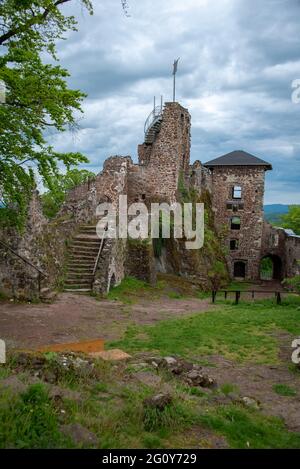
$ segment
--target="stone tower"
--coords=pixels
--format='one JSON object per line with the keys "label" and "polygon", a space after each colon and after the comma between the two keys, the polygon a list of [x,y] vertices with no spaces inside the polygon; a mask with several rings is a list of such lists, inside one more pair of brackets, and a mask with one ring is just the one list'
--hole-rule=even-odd
{"label": "stone tower", "polygon": [[215,214],[215,223],[219,232],[223,231],[229,271],[232,277],[253,280],[259,279],[259,273],[264,222],[263,213],[264,188],[265,184],[265,171],[273,168],[270,164],[258,158],[243,151],[235,151],[205,163],[205,167],[210,169],[212,176],[212,201]]}
{"label": "stone tower", "polygon": [[144,179],[142,184],[144,188],[145,197],[155,199],[171,201],[175,201],[180,173],[184,174],[189,170],[190,152],[190,134],[191,120],[189,111],[176,102],[167,102],[156,115],[150,116],[150,122],[145,129],[145,139],[144,143],[138,146],[139,164],[135,176],[139,173],[140,178]]}

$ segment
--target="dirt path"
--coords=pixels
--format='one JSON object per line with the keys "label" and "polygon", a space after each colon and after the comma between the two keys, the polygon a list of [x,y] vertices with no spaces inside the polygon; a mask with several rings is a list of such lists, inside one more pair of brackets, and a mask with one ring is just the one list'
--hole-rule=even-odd
{"label": "dirt path", "polygon": [[119,338],[130,323],[143,324],[151,324],[159,320],[189,315],[195,312],[207,311],[213,308],[209,300],[203,300],[192,298],[179,300],[166,298],[160,298],[156,300],[140,302],[132,305],[125,305],[121,302],[105,300],[98,301],[92,297],[66,293],[59,295],[54,304],[28,304],[0,303],[0,338],[7,342],[8,347],[27,347],[34,348],[44,345],[99,338],[110,340]]}

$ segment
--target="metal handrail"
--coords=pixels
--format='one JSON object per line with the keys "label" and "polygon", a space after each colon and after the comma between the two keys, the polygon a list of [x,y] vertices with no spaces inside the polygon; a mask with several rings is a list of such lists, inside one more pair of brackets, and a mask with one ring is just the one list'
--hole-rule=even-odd
{"label": "metal handrail", "polygon": [[160,106],[156,106],[149,115],[145,122],[144,129],[144,133],[146,134],[150,127],[156,123],[161,117],[163,112],[163,108],[161,104]]}
{"label": "metal handrail", "polygon": [[[100,256],[102,251],[105,238],[105,235],[103,234],[97,255],[96,260],[94,266],[93,273],[93,277],[94,279],[95,275],[98,265]],[[108,227],[108,226],[107,222],[104,228],[104,231],[107,231]]]}
{"label": "metal handrail", "polygon": [[5,248],[9,250],[16,256],[29,265],[37,271],[42,275],[46,277],[47,277],[47,274],[39,269],[39,268],[34,265],[27,259],[19,254],[15,251],[9,246],[1,240],[0,239],[0,244],[2,244]]}
{"label": "metal handrail", "polygon": [[19,254],[15,251],[8,245],[1,240],[0,239],[0,244],[2,245],[7,249],[14,255],[30,266],[38,272],[38,288],[40,293],[41,285],[41,276],[46,277],[47,277],[47,274],[34,265],[27,259]]}

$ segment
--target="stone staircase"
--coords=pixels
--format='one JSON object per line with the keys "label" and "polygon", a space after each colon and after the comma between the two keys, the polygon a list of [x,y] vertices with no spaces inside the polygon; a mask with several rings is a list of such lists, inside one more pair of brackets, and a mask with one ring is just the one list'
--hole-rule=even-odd
{"label": "stone staircase", "polygon": [[96,226],[88,225],[81,225],[78,234],[73,239],[69,249],[69,256],[67,266],[67,273],[64,287],[64,291],[80,293],[87,293],[92,291],[92,285],[94,277],[93,272],[101,244],[101,240],[97,235],[96,230]]}

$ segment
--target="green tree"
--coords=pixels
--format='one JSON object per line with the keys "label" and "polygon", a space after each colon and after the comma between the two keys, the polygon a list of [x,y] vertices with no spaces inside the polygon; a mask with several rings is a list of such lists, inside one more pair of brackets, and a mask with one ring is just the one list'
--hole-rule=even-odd
{"label": "green tree", "polygon": [[284,285],[291,290],[293,290],[299,293],[300,295],[300,275],[298,275],[292,278],[285,279],[283,282]]}
{"label": "green tree", "polygon": [[60,174],[56,176],[52,176],[50,179],[50,184],[47,189],[50,189],[41,196],[43,209],[44,213],[47,217],[52,218],[56,215],[65,200],[67,192],[74,187],[94,178],[95,174],[87,170],[81,170],[76,168],[67,171],[66,174]]}
{"label": "green tree", "polygon": [[[0,201],[2,206],[1,213],[7,223],[7,218],[21,224],[26,212],[27,203],[35,184],[37,174],[43,183],[50,186],[52,177],[58,174],[58,167],[64,164],[67,168],[78,163],[88,161],[81,153],[58,153],[46,142],[45,131],[50,128],[60,131],[76,127],[76,111],[81,112],[81,103],[86,94],[78,90],[69,89],[66,82],[69,73],[58,64],[55,45],[57,40],[62,38],[67,30],[76,30],[76,19],[72,16],[66,16],[61,9],[62,5],[74,0],[1,0],[0,7],[0,78],[6,87],[5,102],[0,105]],[[92,6],[90,0],[80,1],[92,15]]]}
{"label": "green tree", "polygon": [[284,228],[288,228],[293,230],[296,234],[300,235],[300,206],[290,206],[289,208],[289,212],[281,217],[281,223]]}

